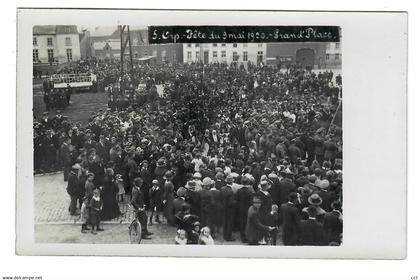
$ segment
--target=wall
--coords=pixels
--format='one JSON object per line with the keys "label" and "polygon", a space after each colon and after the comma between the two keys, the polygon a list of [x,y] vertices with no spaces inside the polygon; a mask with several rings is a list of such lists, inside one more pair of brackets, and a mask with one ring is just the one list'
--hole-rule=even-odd
{"label": "wall", "polygon": [[[37,39],[37,45],[32,47],[34,49],[38,49],[38,56],[42,63],[48,63],[48,50],[53,48],[54,52],[54,59],[61,63],[67,62],[67,58],[66,49],[71,48],[72,50],[73,61],[80,60],[80,56],[79,35],[77,34],[60,34],[58,35],[34,35]],[[66,36],[71,38],[72,46],[65,46],[65,40]],[[47,38],[52,38],[52,46],[48,46],[47,42]]]}
{"label": "wall", "polygon": [[[328,43],[326,50],[326,55],[327,57],[328,54],[329,58],[326,57],[326,61],[327,68],[341,68],[342,64],[342,58],[341,47],[341,43],[335,44],[337,43]],[[337,60],[336,55],[338,55],[338,59]]]}
{"label": "wall", "polygon": [[132,49],[133,54],[133,58],[139,58],[149,56],[157,56],[151,60],[151,64],[161,64],[165,63],[162,58],[162,52],[166,50],[166,62],[171,63],[177,62],[178,63],[183,63],[183,57],[182,44],[159,44],[157,45],[143,45],[133,46]]}
{"label": "wall", "polygon": [[[59,34],[56,36],[57,46],[56,48],[57,52],[56,58],[59,60],[60,63],[68,61],[67,60],[67,55],[66,50],[68,49],[72,49],[72,61],[76,61],[80,60],[81,56],[80,54],[79,35],[77,34]],[[65,43],[65,38],[70,36],[71,40],[71,45],[67,46]]]}
{"label": "wall", "polygon": [[[233,47],[233,44],[226,44],[223,47],[221,43],[217,43],[216,47],[212,44],[192,44],[189,47],[188,44],[183,44],[183,49],[184,63],[200,61],[204,61],[204,52],[208,51],[209,55],[209,63],[221,62],[230,63],[233,61],[233,52],[237,52],[238,59],[238,63],[243,63],[245,64],[249,61],[256,65],[257,61],[257,52],[262,50],[263,54],[262,62],[265,62],[266,58],[266,44],[248,43],[249,44],[236,43],[237,47]],[[248,57],[247,61],[243,61],[243,53],[244,51],[248,52]],[[226,57],[222,59],[222,51],[226,51]],[[192,57],[190,61],[188,59],[188,52],[191,52]],[[213,58],[213,51],[217,52],[217,57]],[[199,54],[198,58],[196,55],[197,51]]]}
{"label": "wall", "polygon": [[282,66],[283,65],[292,64],[296,63],[296,53],[299,49],[303,49],[307,48],[315,50],[315,63],[314,68],[316,69],[320,68],[322,69],[326,67],[325,56],[326,58],[326,48],[328,43],[304,42],[300,43],[267,43],[267,64],[277,65],[282,58],[286,61],[280,62]]}

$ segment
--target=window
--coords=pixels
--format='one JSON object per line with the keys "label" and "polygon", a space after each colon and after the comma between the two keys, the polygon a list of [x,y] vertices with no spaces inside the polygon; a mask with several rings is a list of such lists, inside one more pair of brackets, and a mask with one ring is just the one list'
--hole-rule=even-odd
{"label": "window", "polygon": [[213,43],[213,47],[217,47],[218,44],[217,43]]}
{"label": "window", "polygon": [[196,45],[195,43],[195,47],[199,47],[199,46],[198,42]]}
{"label": "window", "polygon": [[340,54],[335,54],[335,60],[339,60],[340,58]]}
{"label": "window", "polygon": [[54,50],[52,49],[48,49],[48,62],[54,62]]}
{"label": "window", "polygon": [[191,48],[191,43],[187,44],[187,47],[190,48]]}
{"label": "window", "polygon": [[262,43],[258,43],[258,47],[262,47],[264,45]]}
{"label": "window", "polygon": [[237,52],[233,52],[233,61],[238,61],[238,57]]}
{"label": "window", "polygon": [[335,49],[339,49],[340,47],[340,43],[335,43]]}
{"label": "window", "polygon": [[326,60],[329,60],[330,58],[330,54],[326,54]]}
{"label": "window", "polygon": [[243,47],[246,48],[247,46],[248,48],[247,43],[243,43]]}
{"label": "window", "polygon": [[224,47],[227,45],[224,43],[222,43],[221,46]]}
{"label": "window", "polygon": [[39,51],[36,49],[34,49],[33,52],[33,62],[38,62],[39,60]]}
{"label": "window", "polygon": [[36,46],[37,46],[37,38],[35,37],[33,37],[33,45]]}
{"label": "window", "polygon": [[53,44],[52,38],[47,38],[47,44],[48,46],[52,46]]}
{"label": "window", "polygon": [[237,43],[234,43],[233,46],[235,49],[237,47]]}
{"label": "window", "polygon": [[195,56],[196,61],[199,61],[200,59],[200,52],[198,51],[196,51]]}
{"label": "window", "polygon": [[217,51],[213,51],[213,58],[217,58],[218,52]]}
{"label": "window", "polygon": [[262,51],[258,51],[257,54],[257,63],[261,63],[263,60],[263,52]]}
{"label": "window", "polygon": [[221,53],[221,57],[224,58],[226,58],[226,51],[222,51]]}
{"label": "window", "polygon": [[66,49],[67,61],[72,61],[72,49]]}
{"label": "window", "polygon": [[187,60],[190,61],[192,60],[192,52],[188,51],[190,52],[187,52]]}
{"label": "window", "polygon": [[71,41],[71,37],[66,37],[65,40],[65,45],[67,46],[71,46],[72,45]]}
{"label": "window", "polygon": [[247,61],[248,59],[248,52],[244,51],[246,52],[243,52],[243,61]]}
{"label": "window", "polygon": [[167,59],[166,54],[166,50],[162,50],[161,53],[162,62],[166,62]]}

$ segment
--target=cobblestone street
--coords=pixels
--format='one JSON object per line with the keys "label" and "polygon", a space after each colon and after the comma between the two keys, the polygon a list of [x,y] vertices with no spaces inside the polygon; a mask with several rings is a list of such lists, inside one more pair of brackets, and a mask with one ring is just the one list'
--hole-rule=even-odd
{"label": "cobblestone street", "polygon": [[[81,243],[104,244],[122,244],[129,243],[128,228],[129,223],[135,218],[131,211],[127,211],[129,207],[124,203],[120,203],[120,209],[123,214],[121,218],[103,222],[104,231],[94,235],[89,233],[81,234],[81,222],[79,216],[73,216],[69,214],[68,208],[70,200],[66,191],[67,184],[63,180],[63,173],[57,173],[49,175],[36,175],[34,187],[35,211],[35,227],[34,232],[35,242],[46,243]],[[168,226],[165,224],[156,224],[148,226],[150,231],[154,233],[151,240],[142,240],[142,244],[173,244],[176,233],[176,228]],[[226,242],[219,237],[214,242],[219,245],[238,245],[242,244],[237,233],[234,233],[236,241],[230,242]]]}

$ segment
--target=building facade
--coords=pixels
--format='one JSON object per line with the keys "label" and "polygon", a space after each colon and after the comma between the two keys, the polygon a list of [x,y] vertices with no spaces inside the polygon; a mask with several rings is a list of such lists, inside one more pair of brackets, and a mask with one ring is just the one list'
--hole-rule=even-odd
{"label": "building facade", "polygon": [[[149,44],[147,30],[143,29],[139,29],[137,30],[130,30],[130,35],[132,50],[133,60],[137,61],[140,63],[156,64],[173,63],[182,63],[183,59],[182,44]],[[83,58],[95,57],[98,59],[120,58],[121,54],[121,38],[119,29],[117,27],[113,32],[107,35],[95,36],[90,35],[89,31],[86,31],[81,41],[82,47]],[[129,49],[127,44],[124,55],[129,56]],[[123,40],[125,40],[128,31],[125,31]]]}
{"label": "building facade", "polygon": [[324,69],[327,67],[326,62],[327,46],[331,43],[317,42],[304,42],[300,43],[267,43],[267,64],[270,65],[277,66],[286,67],[287,64],[299,64],[303,66],[309,66],[315,69]]}
{"label": "building facade", "polygon": [[34,65],[39,64],[59,64],[67,62],[76,61],[80,60],[81,56],[80,52],[79,37],[78,31],[76,25],[46,25],[42,26],[33,26],[33,59]]}
{"label": "building facade", "polygon": [[342,62],[341,42],[337,42],[335,43],[328,43],[326,49],[326,56],[325,60],[327,69],[328,68],[341,68]]}
{"label": "building facade", "polygon": [[266,57],[267,44],[263,43],[210,43],[206,44],[183,44],[183,63],[202,62],[205,64],[218,63],[225,63],[229,64],[233,62],[240,64],[246,65],[250,63],[254,64],[265,63]]}

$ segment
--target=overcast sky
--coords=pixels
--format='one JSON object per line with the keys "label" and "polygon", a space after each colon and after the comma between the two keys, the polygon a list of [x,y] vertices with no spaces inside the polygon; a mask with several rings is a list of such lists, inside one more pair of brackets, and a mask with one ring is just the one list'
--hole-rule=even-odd
{"label": "overcast sky", "polygon": [[[86,30],[90,31],[91,36],[104,36],[112,34],[116,29],[117,31],[118,26],[95,26],[97,27],[90,26],[86,26],[80,25],[82,26],[78,26],[78,31],[81,32],[83,31],[81,30]],[[147,29],[147,27],[143,26],[130,26],[130,29],[133,30],[143,29]]]}

